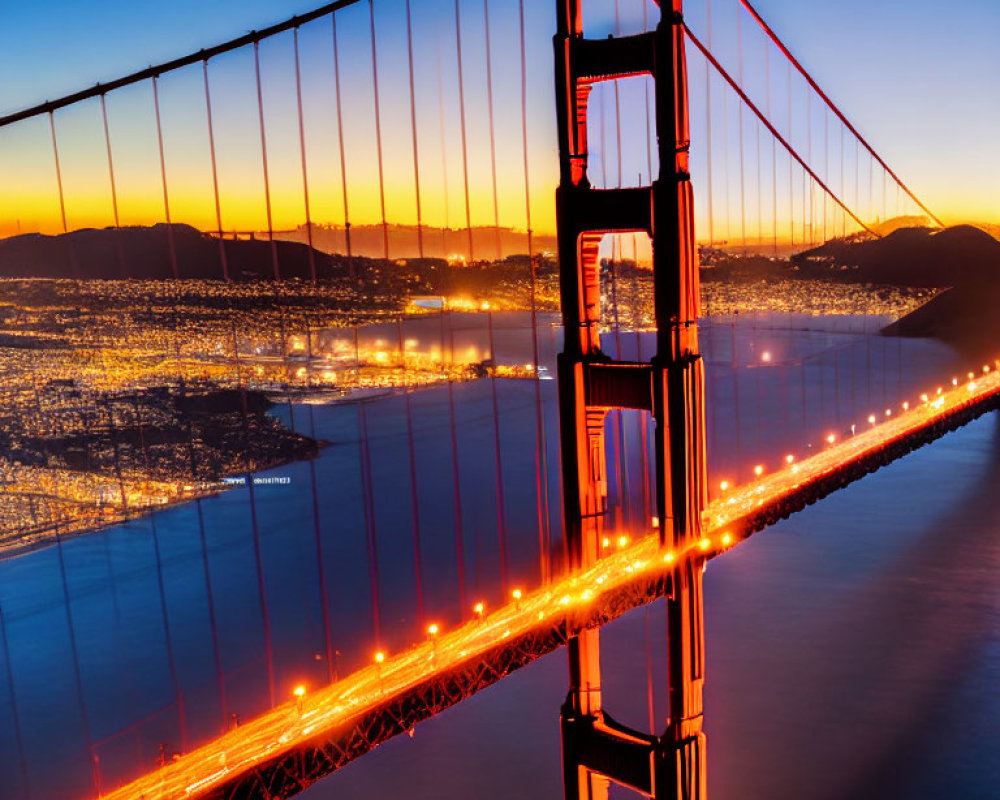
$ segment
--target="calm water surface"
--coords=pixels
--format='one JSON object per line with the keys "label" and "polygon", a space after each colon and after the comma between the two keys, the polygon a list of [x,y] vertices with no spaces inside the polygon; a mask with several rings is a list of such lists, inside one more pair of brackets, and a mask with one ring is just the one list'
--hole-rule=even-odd
{"label": "calm water surface", "polygon": [[[545,557],[558,566],[561,546],[555,382],[481,381],[340,406],[281,406],[274,411],[293,427],[331,442],[318,459],[265,472],[286,481],[244,488],[0,563],[0,799],[93,797],[95,776],[105,790],[154,767],[159,754],[188,749],[289,696],[297,682],[315,686],[368,662],[377,644],[393,652],[418,638],[428,618],[453,625],[475,598],[497,604],[512,585],[533,586]],[[708,785],[712,798],[997,797],[1000,784],[1000,592],[1000,514],[993,501],[1000,476],[1000,437],[992,414],[758,535],[709,565],[706,583]],[[941,345],[872,338],[880,320],[772,315],[705,324],[711,482],[746,480],[756,463],[777,464],[787,451],[805,455],[831,430],[840,433],[950,377],[956,359]],[[540,661],[320,783],[305,797],[561,797],[558,710],[567,688],[564,652]],[[606,707],[621,721],[643,730],[662,725],[664,693],[664,609],[656,603],[604,629]],[[641,481],[643,431],[636,413],[608,422],[613,524],[637,532],[648,526],[649,506]],[[498,338],[498,357],[511,363],[530,362],[530,339],[514,320]],[[652,338],[625,334],[605,340],[610,352],[649,357]],[[540,397],[549,472],[536,482],[536,414]],[[551,368],[558,338],[544,331],[541,362]],[[538,536],[538,488],[548,501],[548,529]]]}

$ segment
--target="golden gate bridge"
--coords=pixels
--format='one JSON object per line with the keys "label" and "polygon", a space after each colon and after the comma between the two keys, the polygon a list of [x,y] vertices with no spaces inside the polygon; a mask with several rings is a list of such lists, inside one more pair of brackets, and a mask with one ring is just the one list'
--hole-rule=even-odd
{"label": "golden gate bridge", "polygon": [[[113,127],[108,101],[136,86],[150,89],[157,210],[169,279],[189,278],[175,223],[187,218],[218,241],[218,281],[236,280],[226,239],[243,201],[224,150],[252,143],[260,161],[261,237],[269,243],[269,279],[325,280],[315,209],[336,209],[334,251],[347,256],[353,280],[361,258],[408,260],[449,255],[434,242],[458,217],[465,263],[505,259],[504,231],[520,232],[531,295],[528,342],[537,586],[517,582],[526,569],[510,550],[498,390],[496,317],[486,308],[490,429],[496,517],[496,580],[469,595],[453,380],[447,378],[451,476],[419,470],[414,423],[416,394],[404,382],[403,409],[408,505],[411,517],[413,585],[421,634],[388,630],[381,612],[378,511],[373,489],[370,406],[357,402],[357,439],[368,580],[372,652],[341,676],[332,630],[316,470],[310,463],[326,685],[283,691],[275,660],[253,480],[247,485],[270,709],[216,737],[191,736],[174,656],[168,654],[181,751],[149,771],[131,766],[111,782],[102,772],[101,743],[89,731],[78,662],[74,669],[97,797],[288,797],[376,746],[558,647],[568,646],[571,690],[562,713],[567,796],[592,796],[608,778],[655,797],[704,797],[702,566],[758,530],[997,406],[1000,362],[973,363],[970,372],[881,403],[849,424],[826,428],[809,456],[782,455],[710,488],[706,435],[706,367],[699,344],[699,244],[768,257],[838,238],[879,237],[880,221],[911,213],[942,224],[867,142],[748,1],[731,4],[737,47],[724,50],[719,4],[704,3],[697,34],[681,5],[639,3],[628,34],[617,1],[608,38],[588,35],[582,0],[558,0],[555,10],[555,94],[559,172],[555,206],[563,344],[558,358],[562,532],[553,534],[548,438],[541,384],[543,358],[536,293],[541,256],[534,227],[547,202],[537,184],[531,112],[536,78],[529,67],[535,10],[520,2],[482,2],[480,40],[471,40],[467,3],[416,18],[409,2],[342,0],[214,47],[0,118],[0,132],[46,123],[55,191],[51,233],[62,235],[65,276],[82,281],[88,261],[71,234],[99,216],[67,173],[67,150],[80,160],[86,133],[76,111],[95,110],[113,229],[125,230],[122,162],[136,156]],[[668,600],[670,714],[662,735],[629,731],[606,714],[600,698],[600,625],[659,597]],[[431,545],[417,485],[451,483],[459,618],[447,624],[425,605],[424,551]],[[622,258],[651,261],[655,356],[623,359],[617,297],[610,303],[600,255]],[[210,191],[197,212],[182,176],[193,167],[170,137],[161,88],[175,73],[200,86]],[[232,108],[220,113],[210,67],[235,54],[248,65],[253,136],[234,139]],[[290,34],[290,100],[281,97],[261,50]],[[695,58],[705,70],[701,154],[693,153],[689,71]],[[404,318],[365,356],[409,366]],[[235,329],[231,353],[238,386],[250,386],[262,355],[241,353]],[[768,75],[762,89],[747,73],[743,51],[758,34]],[[289,340],[302,326],[283,315],[277,360],[287,369],[301,369]],[[171,644],[155,509],[151,519],[167,651]],[[441,45],[418,32],[431,24],[448,35],[455,68],[440,64]],[[301,43],[314,33],[332,56],[323,73]],[[644,495],[639,515],[624,495],[638,459]],[[297,253],[279,246],[290,229],[276,218],[301,213]],[[118,243],[114,279],[145,275]],[[436,107],[427,98],[426,51],[438,51]],[[325,133],[310,122],[320,97],[334,111]],[[71,639],[73,622],[62,541],[55,527]],[[213,617],[214,660],[223,699],[227,683]],[[180,356],[185,331],[175,326],[163,351]],[[445,366],[447,315],[441,310],[437,363]],[[310,356],[321,335],[306,318],[303,348]],[[359,250],[358,228],[377,228],[377,245]],[[361,128],[354,111],[363,95],[372,114]],[[631,456],[625,418],[642,427]],[[399,226],[415,228],[415,241],[400,248]],[[268,97],[293,120],[268,118]],[[354,326],[354,359],[361,364],[360,325]],[[503,163],[519,155],[516,182]],[[319,169],[318,147],[336,151]],[[611,477],[605,452],[607,435],[613,440]],[[701,175],[704,168],[705,200],[695,201]],[[638,157],[637,182],[624,177]],[[695,240],[696,217],[709,236]],[[505,118],[511,99],[521,114]],[[345,28],[352,58],[343,59]]]}

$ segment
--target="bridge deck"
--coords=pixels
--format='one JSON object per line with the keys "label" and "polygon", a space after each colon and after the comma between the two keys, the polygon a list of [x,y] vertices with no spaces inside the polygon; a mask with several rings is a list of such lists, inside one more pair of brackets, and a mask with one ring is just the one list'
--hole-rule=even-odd
{"label": "bridge deck", "polygon": [[288,797],[383,742],[564,644],[571,631],[602,624],[668,592],[673,569],[686,558],[712,558],[756,531],[998,406],[1000,399],[1000,369],[984,368],[984,372],[957,386],[937,390],[903,413],[895,414],[805,459],[730,492],[705,511],[705,538],[678,553],[660,549],[657,536],[647,536],[610,553],[589,571],[555,582],[479,619],[386,659],[302,698],[298,703],[286,703],[169,764],[107,795],[115,799]]}

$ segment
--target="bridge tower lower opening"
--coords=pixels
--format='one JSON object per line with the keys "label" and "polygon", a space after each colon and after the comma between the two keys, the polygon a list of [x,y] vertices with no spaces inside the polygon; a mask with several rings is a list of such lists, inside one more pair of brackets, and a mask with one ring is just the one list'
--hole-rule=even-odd
{"label": "bridge tower lower opening", "polygon": [[[660,0],[660,19],[654,30],[630,36],[588,39],[583,36],[582,0],[557,0],[558,28],[554,43],[561,182],[557,191],[558,246],[565,345],[558,361],[561,447],[566,533],[572,570],[586,569],[598,560],[608,510],[604,422],[610,409],[639,409],[651,414],[655,424],[655,488],[661,546],[680,551],[701,539],[701,514],[707,502],[705,455],[704,370],[698,343],[699,289],[689,165],[689,125],[682,0]],[[569,642],[570,691],[562,711],[564,778],[567,799],[604,797],[610,779],[653,797],[701,798],[705,796],[704,735],[701,729],[703,669],[702,561],[683,557],[672,575],[668,598],[670,710],[664,733],[657,737],[625,729],[604,712],[601,700],[600,645],[598,629],[577,630]],[[594,189],[588,176],[587,114],[589,93],[595,83],[645,75],[653,77],[659,173],[649,186],[618,189]],[[603,234],[646,232],[652,243],[657,352],[649,362],[614,361],[602,350],[599,332],[601,299],[598,247]]]}

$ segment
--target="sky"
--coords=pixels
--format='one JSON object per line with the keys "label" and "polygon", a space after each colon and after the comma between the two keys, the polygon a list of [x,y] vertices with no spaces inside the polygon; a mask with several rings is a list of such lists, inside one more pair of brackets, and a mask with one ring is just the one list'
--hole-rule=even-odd
{"label": "sky", "polygon": [[[946,223],[967,220],[1000,223],[1000,92],[1000,5],[991,0],[954,0],[944,8],[927,0],[757,0],[756,7],[887,162]],[[36,0],[32,3],[0,1],[0,112],[12,111],[221,41],[308,10],[315,4],[290,0],[91,0]],[[782,154],[747,115],[740,128],[737,103],[716,77],[706,93],[704,61],[690,56],[694,179],[701,228],[747,229],[777,227],[804,208],[804,179]],[[494,210],[482,1],[461,0],[470,215],[474,224],[499,224],[522,229],[527,225],[520,106],[520,62],[516,0],[490,0],[498,201]],[[737,60],[735,0],[711,0],[711,38],[722,62],[743,80],[759,104],[788,122],[787,138],[815,163],[832,188],[868,218],[913,210],[857,188],[880,183],[869,163],[840,141],[816,102],[806,109],[804,94],[743,15],[743,65]],[[452,0],[413,0],[421,216],[430,224],[464,227],[466,211]],[[223,228],[247,229],[267,225],[252,55],[248,49],[211,62],[210,70]],[[174,219],[213,229],[216,225],[201,69],[190,68],[159,80],[169,205]],[[338,14],[349,216],[357,224],[381,219],[367,7],[363,4]],[[414,221],[416,209],[403,0],[376,0],[386,216],[392,221]],[[314,221],[341,224],[344,214],[332,77],[332,39],[329,19],[303,27],[300,38],[310,213]],[[305,207],[290,33],[260,46],[273,226],[280,229],[304,222]],[[109,94],[107,106],[121,224],[147,223],[163,217],[163,195],[150,85]],[[47,119],[0,130],[0,233],[59,229],[59,210]],[[551,53],[554,2],[527,0],[529,194],[535,230],[553,229],[552,195],[557,177]],[[55,115],[69,228],[111,223],[110,183],[99,105],[95,101]],[[619,87],[620,124],[609,85],[594,90],[590,169],[596,184],[629,185],[649,177],[644,105],[648,82],[636,78]],[[584,0],[589,36],[640,27],[644,0]],[[707,0],[689,0],[685,9],[692,28],[708,42]],[[757,187],[754,170],[774,174],[773,186]],[[706,130],[705,103],[712,103],[712,134]],[[744,160],[742,170],[737,147],[742,131]],[[621,140],[621,170],[615,142]]]}

